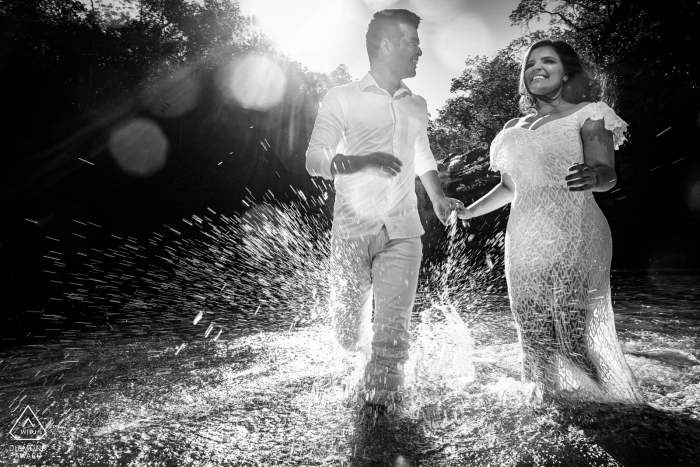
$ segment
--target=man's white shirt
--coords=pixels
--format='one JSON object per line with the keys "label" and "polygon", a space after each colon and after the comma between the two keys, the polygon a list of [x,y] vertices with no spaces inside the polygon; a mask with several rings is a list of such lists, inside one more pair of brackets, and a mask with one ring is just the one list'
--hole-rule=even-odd
{"label": "man's white shirt", "polygon": [[426,101],[421,97],[413,94],[403,82],[393,96],[379,87],[371,74],[367,73],[360,81],[331,89],[325,97],[320,107],[306,155],[306,168],[311,175],[332,179],[331,163],[336,154],[365,156],[377,151],[392,154],[402,162],[401,170],[395,177],[379,174],[376,170],[334,175],[336,195],[333,224],[333,236],[347,238],[378,234],[384,224],[391,239],[418,237],[424,233],[418,213],[414,177],[438,168],[430,148],[427,135],[428,114]]}

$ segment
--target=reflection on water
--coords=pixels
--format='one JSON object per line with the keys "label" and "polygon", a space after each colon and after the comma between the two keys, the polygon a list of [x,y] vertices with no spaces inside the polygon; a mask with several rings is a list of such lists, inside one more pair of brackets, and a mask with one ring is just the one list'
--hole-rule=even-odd
{"label": "reflection on water", "polygon": [[695,335],[700,327],[700,276],[669,272],[651,272],[617,271],[612,275],[613,295],[618,331],[662,331],[669,328],[687,335]]}
{"label": "reflection on water", "polygon": [[[700,347],[698,343],[700,284],[699,275],[618,271],[611,276],[617,328],[624,352],[650,406],[629,407],[597,404],[567,405],[552,400],[537,404],[531,388],[521,386],[518,342],[502,277],[502,233],[490,238],[451,225],[446,260],[423,270],[414,313],[413,349],[403,402],[398,410],[377,418],[361,410],[357,387],[359,359],[340,350],[321,323],[327,304],[328,219],[308,214],[319,206],[312,202],[288,205],[284,208],[258,206],[239,218],[218,217],[214,211],[182,221],[187,225],[154,234],[145,245],[132,237],[74,253],[55,246],[45,256],[52,281],[61,288],[45,309],[27,311],[38,323],[15,348],[0,353],[0,426],[4,437],[0,447],[0,464],[14,460],[47,465],[360,465],[476,465],[480,466],[573,465],[693,465],[700,456]],[[7,434],[26,406],[30,406],[49,434],[42,441],[17,441]],[[68,269],[63,258],[78,255],[85,260]]]}
{"label": "reflection on water", "polygon": [[613,296],[618,332],[629,362],[643,386],[647,400],[663,406],[687,409],[698,406],[700,374],[700,346],[698,340],[700,328],[700,276],[668,273],[635,273],[631,271],[620,271],[613,275]]}
{"label": "reflection on water", "polygon": [[[109,339],[116,326],[82,332],[76,339],[15,349],[2,356],[2,426],[7,428],[25,405],[31,405],[50,434],[42,442],[41,461],[53,465],[218,465],[661,465],[692,465],[700,452],[700,349],[697,342],[700,295],[697,275],[618,272],[613,275],[618,332],[629,362],[645,393],[657,408],[590,405],[572,407],[550,403],[534,406],[527,405],[527,388],[520,388],[517,339],[504,295],[491,295],[476,318],[466,316],[474,341],[474,374],[471,380],[452,385],[411,385],[401,410],[375,420],[360,413],[353,379],[355,359],[341,352],[322,327],[265,331],[216,341],[188,320],[189,329],[197,328],[197,336],[163,334],[129,335],[126,323],[118,339]],[[28,443],[10,440],[0,448],[1,459],[20,458],[16,447]]]}

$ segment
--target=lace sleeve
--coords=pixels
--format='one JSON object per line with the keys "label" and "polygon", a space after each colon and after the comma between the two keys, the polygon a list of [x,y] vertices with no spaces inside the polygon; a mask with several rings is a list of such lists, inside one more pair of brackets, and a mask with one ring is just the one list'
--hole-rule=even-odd
{"label": "lace sleeve", "polygon": [[616,151],[627,139],[625,134],[627,130],[628,124],[617,115],[608,105],[603,102],[598,102],[587,105],[586,108],[585,116],[581,124],[583,124],[589,118],[593,120],[597,120],[604,119],[605,128],[613,133],[614,147]]}

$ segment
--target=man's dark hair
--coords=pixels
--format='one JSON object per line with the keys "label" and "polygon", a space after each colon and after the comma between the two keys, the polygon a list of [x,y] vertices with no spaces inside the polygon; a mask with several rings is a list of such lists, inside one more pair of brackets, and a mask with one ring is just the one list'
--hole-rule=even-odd
{"label": "man's dark hair", "polygon": [[382,38],[388,38],[393,44],[398,45],[401,35],[399,27],[400,24],[410,25],[418,28],[421,18],[411,11],[404,9],[387,9],[374,14],[368,25],[366,36],[366,45],[368,56],[373,58],[378,52]]}

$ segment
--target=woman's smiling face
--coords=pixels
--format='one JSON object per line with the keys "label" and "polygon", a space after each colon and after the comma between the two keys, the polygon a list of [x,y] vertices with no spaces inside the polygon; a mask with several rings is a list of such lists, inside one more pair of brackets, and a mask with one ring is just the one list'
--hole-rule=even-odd
{"label": "woman's smiling face", "polygon": [[548,95],[558,91],[566,80],[564,69],[562,62],[555,50],[548,45],[532,50],[525,65],[524,77],[527,88],[532,94],[539,95]]}

